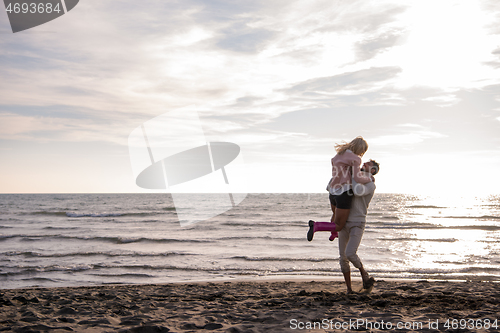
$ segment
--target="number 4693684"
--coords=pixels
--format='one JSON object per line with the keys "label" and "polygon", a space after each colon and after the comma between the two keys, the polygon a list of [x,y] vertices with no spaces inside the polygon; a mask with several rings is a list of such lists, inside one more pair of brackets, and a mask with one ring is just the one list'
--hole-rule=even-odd
{"label": "number 4693684", "polygon": [[470,319],[469,320],[463,319],[460,320],[456,319],[451,319],[453,320],[448,319],[443,326],[449,329],[488,329],[493,328],[498,329],[497,320],[492,321],[488,319],[481,320],[481,319],[476,320]]}
{"label": "number 4693684", "polygon": [[6,10],[9,14],[12,13],[18,14],[19,13],[29,13],[33,14],[38,13],[49,13],[49,14],[53,12],[60,13],[61,10],[58,2],[54,7],[51,3],[37,3],[39,4],[33,3],[9,3]]}

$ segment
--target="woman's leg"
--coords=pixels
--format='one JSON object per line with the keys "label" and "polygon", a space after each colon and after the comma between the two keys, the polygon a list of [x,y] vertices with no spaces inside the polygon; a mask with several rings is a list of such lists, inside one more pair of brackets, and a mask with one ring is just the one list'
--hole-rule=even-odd
{"label": "woman's leg", "polygon": [[335,223],[329,222],[315,222],[311,220],[309,222],[309,229],[307,235],[307,237],[308,241],[312,241],[315,232],[322,231],[329,231],[333,234],[329,237],[336,237],[339,235],[336,231],[336,227]]}
{"label": "woman's leg", "polygon": [[[332,215],[331,219],[331,223],[334,223],[335,214],[336,206],[331,203]],[[337,237],[338,237],[338,233],[335,233],[333,230],[330,235],[329,240],[332,241]]]}
{"label": "woman's leg", "polygon": [[351,204],[353,197],[353,193],[351,189],[344,192],[339,196],[335,196],[335,200],[336,206],[333,222],[335,223],[337,232],[341,231],[344,227],[349,215]]}
{"label": "woman's leg", "polygon": [[337,232],[341,231],[344,227],[349,215],[350,209],[341,209],[337,207],[335,213],[334,222],[336,226],[336,230]]}
{"label": "woman's leg", "polygon": [[309,222],[309,229],[307,235],[308,241],[312,241],[315,232],[320,231],[330,231],[331,233],[329,240],[332,241],[339,235],[335,232],[341,231],[344,226],[347,220],[350,210],[351,209],[342,209],[338,208],[337,201],[338,201],[344,206],[349,207],[352,199],[352,190],[350,190],[345,192],[338,196],[329,195],[329,199],[330,201],[333,214],[332,219],[333,223],[323,222],[315,222],[311,220]]}
{"label": "woman's leg", "polygon": [[[309,229],[307,235],[307,240],[312,241],[315,232],[322,231],[331,231],[330,241],[334,240],[338,235],[338,233],[344,226],[347,220],[349,213],[350,209],[342,209],[336,208],[335,215],[334,223],[330,222],[315,222],[311,220],[309,222]],[[337,219],[339,221],[337,224]]]}

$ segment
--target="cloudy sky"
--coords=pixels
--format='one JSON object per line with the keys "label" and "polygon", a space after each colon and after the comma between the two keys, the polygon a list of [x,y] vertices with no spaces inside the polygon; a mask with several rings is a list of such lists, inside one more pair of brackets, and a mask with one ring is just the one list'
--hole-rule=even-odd
{"label": "cloudy sky", "polygon": [[82,0],[72,11],[54,21],[13,35],[5,9],[0,9],[0,193],[98,192],[144,192],[135,185],[128,148],[128,135],[144,122],[173,110],[197,110],[206,135],[239,144],[247,171],[249,192],[323,192],[330,175],[335,143],[362,135],[371,146],[363,159],[376,159],[382,166],[376,181],[379,192],[436,194],[441,193],[500,193],[500,3],[496,0],[349,1],[345,0],[307,1],[126,0],[114,1]]}

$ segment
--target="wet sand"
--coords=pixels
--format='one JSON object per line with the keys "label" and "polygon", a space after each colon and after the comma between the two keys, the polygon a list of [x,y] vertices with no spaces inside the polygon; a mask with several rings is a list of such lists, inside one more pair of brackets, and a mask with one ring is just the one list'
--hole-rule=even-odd
{"label": "wet sand", "polygon": [[[498,283],[480,282],[377,281],[372,293],[347,295],[342,281],[306,280],[274,281],[261,280],[206,283],[188,283],[153,285],[114,285],[85,287],[43,288],[0,290],[0,331],[13,332],[186,332],[278,332],[389,331],[408,332],[413,331],[430,332],[434,331],[465,332],[500,332],[500,321],[495,328],[495,320],[500,318],[500,291]],[[360,282],[354,282],[354,287],[360,289]]]}

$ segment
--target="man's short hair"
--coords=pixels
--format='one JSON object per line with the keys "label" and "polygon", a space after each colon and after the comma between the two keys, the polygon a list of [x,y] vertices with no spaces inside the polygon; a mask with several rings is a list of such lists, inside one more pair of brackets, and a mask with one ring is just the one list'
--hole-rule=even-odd
{"label": "man's short hair", "polygon": [[[378,164],[375,160],[370,159],[370,161],[368,161],[372,163],[372,167],[370,169],[370,173],[373,175],[375,175],[379,172],[380,168],[379,162]],[[374,170],[373,174],[371,171],[372,171],[371,169],[375,169]]]}

